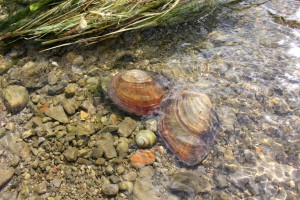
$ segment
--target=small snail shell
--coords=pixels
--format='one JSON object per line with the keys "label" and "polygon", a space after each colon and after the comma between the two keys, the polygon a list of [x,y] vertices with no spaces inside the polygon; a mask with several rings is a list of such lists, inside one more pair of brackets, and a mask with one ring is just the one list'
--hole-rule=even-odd
{"label": "small snail shell", "polygon": [[136,143],[138,147],[143,148],[151,147],[155,144],[156,140],[156,136],[152,131],[148,130],[142,130],[138,132],[136,136]]}

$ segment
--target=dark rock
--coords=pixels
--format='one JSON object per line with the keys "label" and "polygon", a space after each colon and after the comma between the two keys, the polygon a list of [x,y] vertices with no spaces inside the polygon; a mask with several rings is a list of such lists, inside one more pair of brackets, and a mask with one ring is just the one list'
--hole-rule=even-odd
{"label": "dark rock", "polygon": [[121,180],[118,176],[114,175],[111,175],[109,178],[111,182],[115,184],[120,182]]}
{"label": "dark rock", "polygon": [[61,94],[64,90],[67,85],[67,84],[66,82],[62,82],[56,85],[50,86],[48,89],[48,95],[52,95],[50,96]]}

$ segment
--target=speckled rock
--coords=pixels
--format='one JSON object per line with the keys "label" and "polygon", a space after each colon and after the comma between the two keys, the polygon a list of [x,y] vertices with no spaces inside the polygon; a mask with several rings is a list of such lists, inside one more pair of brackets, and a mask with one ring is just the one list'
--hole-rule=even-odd
{"label": "speckled rock", "polygon": [[0,168],[0,187],[1,187],[11,179],[14,173],[14,169],[13,168],[3,169]]}
{"label": "speckled rock", "polygon": [[95,133],[95,129],[94,124],[85,122],[86,123],[81,123],[81,122],[77,124],[75,134],[79,136],[86,136],[91,135]]}
{"label": "speckled rock", "polygon": [[59,106],[51,107],[45,110],[45,114],[49,117],[54,119],[62,123],[69,123],[69,120],[62,106],[61,105],[57,105]]}
{"label": "speckled rock", "polygon": [[20,76],[19,74],[22,84],[27,88],[40,88],[46,85],[46,84],[48,80],[48,72],[47,74],[48,66],[48,62],[44,61],[38,63],[36,62],[29,61],[22,67],[20,71]]}
{"label": "speckled rock", "polygon": [[6,107],[10,112],[15,113],[16,113],[22,110],[27,104],[29,100],[29,96],[28,92],[25,87],[17,85],[13,85],[9,86],[5,89],[4,90],[2,94],[4,101],[4,103]]}
{"label": "speckled rock", "polygon": [[127,117],[120,123],[119,127],[118,132],[121,136],[126,137],[130,136],[137,126],[137,122],[130,118],[131,117]]}

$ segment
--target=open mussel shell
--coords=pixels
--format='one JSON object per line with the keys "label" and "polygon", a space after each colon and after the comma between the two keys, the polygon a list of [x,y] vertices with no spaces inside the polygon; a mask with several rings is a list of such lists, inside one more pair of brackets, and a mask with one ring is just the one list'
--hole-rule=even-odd
{"label": "open mussel shell", "polygon": [[115,75],[112,79],[110,83],[109,91],[109,95],[112,101],[118,106],[129,113],[133,113],[137,115],[149,115],[154,113],[158,109],[162,99],[165,92],[164,87],[152,76],[148,72],[136,69],[132,70],[124,71]]}
{"label": "open mussel shell", "polygon": [[158,127],[159,133],[166,145],[175,155],[178,159],[187,165],[190,166],[196,165],[204,159],[210,151],[216,135],[220,128],[220,123],[215,111],[208,96],[202,93],[200,88],[194,85],[184,85],[173,88],[170,92],[162,101],[160,109],[160,115],[158,121]]}

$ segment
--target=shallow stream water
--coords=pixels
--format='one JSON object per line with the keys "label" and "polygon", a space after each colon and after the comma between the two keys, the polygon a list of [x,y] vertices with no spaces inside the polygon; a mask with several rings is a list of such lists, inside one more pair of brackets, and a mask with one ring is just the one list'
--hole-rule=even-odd
{"label": "shallow stream water", "polygon": [[[12,84],[26,85],[30,95],[30,102],[23,111],[15,115],[11,115],[0,101],[1,122],[0,127],[3,131],[0,141],[0,163],[2,168],[12,167],[14,174],[1,188],[0,199],[153,199],[299,199],[300,191],[300,2],[296,0],[252,0],[216,8],[210,15],[173,27],[156,27],[132,33],[126,33],[119,37],[93,46],[73,46],[41,53],[32,46],[16,46],[13,50],[4,53],[5,58],[14,60],[15,64],[7,73],[0,75],[0,84],[1,90]],[[125,139],[119,135],[117,129],[127,116],[137,122],[136,130],[147,128],[149,123],[155,121],[155,117],[137,117],[123,112],[111,103],[105,94],[105,87],[101,89],[94,86],[101,85],[114,74],[123,69],[143,69],[163,76],[176,85],[191,83],[198,85],[209,96],[222,124],[222,129],[218,135],[210,153],[202,163],[193,167],[184,166],[166,147],[159,136],[155,147],[156,162],[142,169],[134,169],[129,162],[129,157],[138,149],[133,141],[135,133]],[[57,91],[56,85],[64,88],[75,83],[78,87],[76,102],[80,102],[74,114],[68,115],[71,125],[70,127],[53,122],[40,113],[44,105],[55,106],[59,104],[58,96],[65,93]],[[99,160],[87,156],[97,138],[97,134],[69,136],[71,126],[81,127],[80,122],[91,124],[90,129],[85,127],[84,131],[99,130],[111,139],[118,152],[118,157]],[[29,61],[48,64],[34,81],[26,79],[24,74],[19,73]],[[79,150],[81,159],[65,160],[64,156],[67,145],[73,146]],[[103,184],[120,185],[121,181],[127,186],[111,195],[103,193]],[[51,135],[48,131],[40,131],[41,124],[32,119],[37,116],[41,117],[43,123],[55,133],[59,132],[61,135]],[[120,154],[123,140],[129,144],[124,156]],[[24,137],[24,131],[33,129],[29,137]],[[97,121],[102,125],[97,128]]]}

